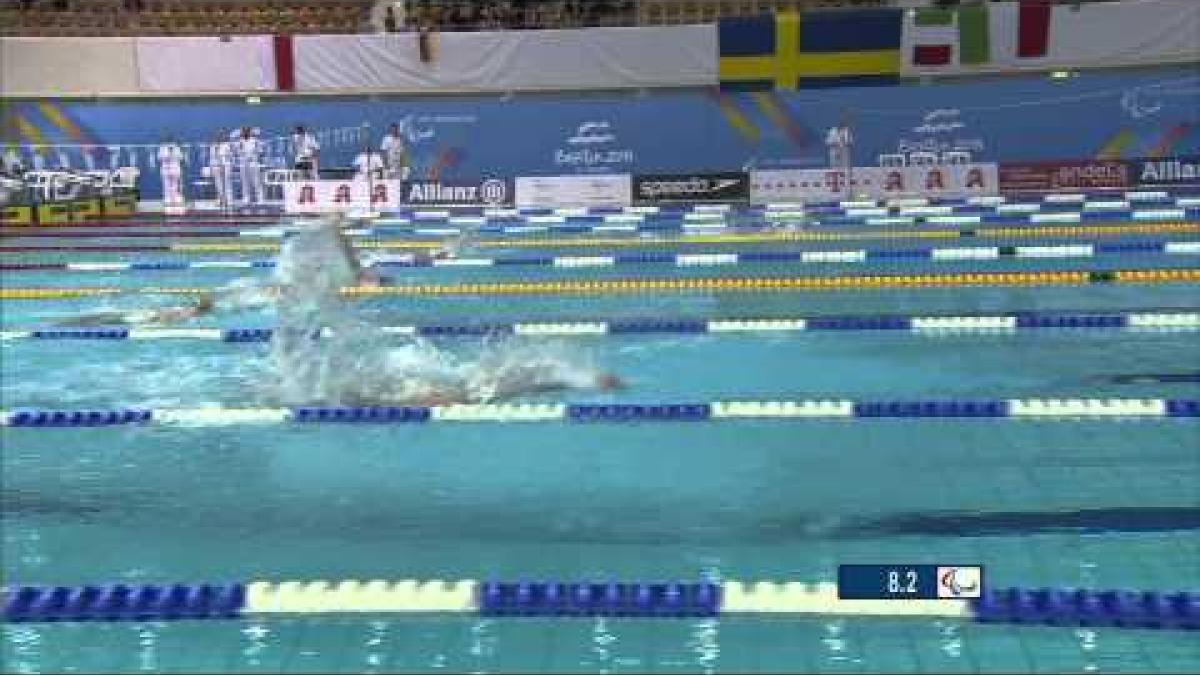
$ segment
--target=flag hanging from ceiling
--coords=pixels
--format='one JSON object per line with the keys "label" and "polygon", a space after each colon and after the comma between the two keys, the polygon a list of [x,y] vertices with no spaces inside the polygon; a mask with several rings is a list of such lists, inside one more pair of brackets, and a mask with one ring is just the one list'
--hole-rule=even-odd
{"label": "flag hanging from ceiling", "polygon": [[788,89],[896,83],[900,73],[903,14],[899,9],[873,9],[852,11],[783,12],[755,17],[722,19],[718,27],[720,85],[726,89]]}
{"label": "flag hanging from ceiling", "polygon": [[923,8],[910,13],[905,25],[905,54],[913,68],[933,70],[986,63],[989,59],[989,27],[986,5],[974,5],[953,9]]}
{"label": "flag hanging from ceiling", "polygon": [[1046,56],[1049,42],[1049,36],[1052,8],[1050,0],[1020,0],[1018,11],[1018,19],[1017,56],[1023,58]]}

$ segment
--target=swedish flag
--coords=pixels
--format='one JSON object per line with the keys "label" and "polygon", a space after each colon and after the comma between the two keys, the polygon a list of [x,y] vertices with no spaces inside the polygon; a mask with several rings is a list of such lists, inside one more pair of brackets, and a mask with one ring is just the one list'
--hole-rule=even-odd
{"label": "swedish flag", "polygon": [[719,23],[719,76],[721,87],[729,89],[788,89],[894,83],[898,80],[901,66],[902,10],[897,9],[846,11],[817,11],[800,14],[784,12],[756,17],[723,19]]}

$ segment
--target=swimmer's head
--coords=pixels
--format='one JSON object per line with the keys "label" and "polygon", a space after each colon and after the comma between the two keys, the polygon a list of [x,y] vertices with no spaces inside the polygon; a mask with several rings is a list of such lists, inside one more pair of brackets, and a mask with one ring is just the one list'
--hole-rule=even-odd
{"label": "swimmer's head", "polygon": [[605,373],[597,376],[596,385],[597,389],[604,391],[620,390],[626,388],[626,383],[617,375],[610,373]]}
{"label": "swimmer's head", "polygon": [[360,286],[369,287],[373,288],[383,286],[386,279],[374,270],[362,270],[360,273],[357,281]]}
{"label": "swimmer's head", "polygon": [[197,313],[209,313],[215,309],[215,302],[213,296],[208,293],[197,298],[194,308]]}

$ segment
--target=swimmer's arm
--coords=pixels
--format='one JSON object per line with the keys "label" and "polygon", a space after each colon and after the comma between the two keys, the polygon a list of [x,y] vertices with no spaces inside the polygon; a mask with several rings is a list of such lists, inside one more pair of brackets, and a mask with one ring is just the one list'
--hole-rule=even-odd
{"label": "swimmer's arm", "polygon": [[361,276],[363,270],[361,262],[348,237],[340,226],[335,224],[335,235],[340,250],[346,262],[357,276]]}
{"label": "swimmer's arm", "polygon": [[129,323],[128,317],[127,313],[118,311],[108,311],[81,315],[58,321],[55,325],[61,327],[92,327],[125,325]]}

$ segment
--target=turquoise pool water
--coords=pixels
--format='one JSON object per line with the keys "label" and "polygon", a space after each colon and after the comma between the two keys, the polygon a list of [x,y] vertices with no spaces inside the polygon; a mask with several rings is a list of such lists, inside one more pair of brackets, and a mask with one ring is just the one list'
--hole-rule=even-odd
{"label": "turquoise pool water", "polygon": [[[834,580],[838,563],[952,561],[984,564],[991,585],[1164,589],[1200,588],[1200,430],[1194,421],[818,420],[579,426],[483,423],[439,426],[3,429],[3,568],[5,584],[379,578],[550,578]],[[367,616],[222,622],[6,625],[1,655],[6,672],[199,671],[375,672],[418,671],[696,672],[1195,671],[1200,665],[1195,637],[1183,632],[976,625],[947,620],[829,618],[684,620],[409,618]],[[1112,374],[1200,370],[1200,332],[1040,330],[1010,334],[919,335],[902,332],[619,336],[509,339],[622,374],[632,387],[614,394],[578,392],[544,400],[603,401],[842,398],[1195,397],[1197,384],[1115,384]],[[751,318],[846,314],[940,314],[1056,310],[1197,309],[1194,285],[1161,285],[551,297],[371,298],[353,307],[378,325],[644,317]],[[134,342],[14,340],[0,345],[1,407],[261,406],[268,372],[265,345],[175,340]],[[1187,266],[1190,257],[1123,256],[1097,259],[673,269],[391,269],[398,282],[782,274],[916,273]],[[188,270],[120,273],[6,272],[5,287],[221,285],[246,271]],[[79,311],[170,302],[141,296],[3,302],[3,329],[29,328]],[[205,326],[270,326],[270,314],[243,311],[196,323]],[[479,338],[453,338],[436,344],[460,355],[479,350]],[[42,254],[4,254],[12,263],[46,259]],[[134,259],[75,252],[69,260]],[[882,242],[837,242],[836,249],[886,245]]]}

